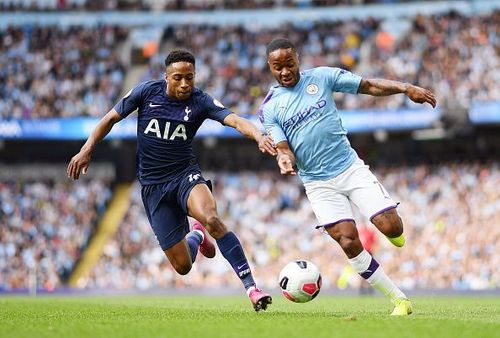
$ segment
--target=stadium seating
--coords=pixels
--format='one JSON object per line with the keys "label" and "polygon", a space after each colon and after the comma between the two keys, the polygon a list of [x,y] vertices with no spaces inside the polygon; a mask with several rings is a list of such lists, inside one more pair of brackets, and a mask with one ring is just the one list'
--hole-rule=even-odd
{"label": "stadium seating", "polygon": [[[415,167],[379,168],[375,171],[395,200],[401,201],[400,212],[404,220],[407,243],[403,249],[396,249],[377,231],[377,242],[374,247],[374,254],[394,281],[405,289],[442,288],[465,289],[485,289],[499,287],[500,281],[498,255],[493,255],[500,250],[500,229],[494,224],[500,224],[500,193],[496,187],[500,182],[500,163],[484,165],[474,163],[470,164],[445,164],[434,167],[423,165]],[[258,281],[263,286],[276,288],[279,271],[288,262],[295,259],[307,259],[316,263],[322,271],[324,286],[333,289],[347,261],[339,247],[327,236],[314,229],[316,221],[299,182],[295,179],[285,179],[272,172],[244,172],[240,173],[216,173],[205,175],[216,180],[215,193],[220,214],[229,228],[237,233],[245,248]],[[191,273],[185,277],[177,275],[165,258],[155,239],[144,212],[138,184],[132,197],[132,205],[116,237],[106,245],[104,255],[84,285],[89,287],[128,288],[145,289],[159,287],[239,287],[239,281],[219,253],[212,261],[199,255]],[[357,287],[361,278],[350,278],[350,287]],[[365,219],[358,218],[358,223],[369,224]]]}
{"label": "stadium seating", "polygon": [[34,285],[34,277],[39,288],[49,291],[62,287],[80,256],[101,214],[103,213],[111,193],[108,182],[102,180],[84,181],[76,183],[63,183],[49,180],[32,182],[19,180],[17,181],[0,181],[0,290],[6,291],[27,289]]}
{"label": "stadium seating", "polygon": [[0,31],[0,80],[3,84],[0,88],[0,119],[20,119],[87,116],[100,116],[109,110],[117,99],[125,73],[124,67],[117,53],[117,46],[127,35],[127,28],[105,26],[96,28],[78,27],[62,28],[54,27],[29,26],[20,28],[9,28],[5,31]]}
{"label": "stadium seating", "polygon": [[[438,104],[469,108],[472,102],[499,101],[500,95],[495,83],[499,70],[499,54],[494,48],[496,36],[491,27],[499,20],[500,11],[488,14],[468,17],[453,12],[445,15],[419,16],[411,23],[411,28],[398,39],[391,39],[390,34],[382,29],[380,21],[372,19],[337,22],[324,21],[300,25],[287,24],[278,28],[260,28],[250,29],[240,26],[181,25],[166,29],[164,44],[191,49],[196,54],[198,61],[197,85],[219,99],[234,111],[243,115],[254,114],[273,81],[265,63],[265,46],[273,37],[286,35],[298,44],[303,69],[321,65],[339,66],[359,73],[365,77],[375,77],[402,80],[433,89],[438,93]],[[127,35],[127,29],[115,27],[88,28],[76,27],[68,29],[34,26],[27,28],[11,28],[1,32],[0,77],[5,84],[0,91],[0,118],[36,118],[90,116],[102,116],[116,101],[123,89],[123,80],[126,75],[125,66],[117,54],[117,48]],[[346,95],[337,97],[338,106],[345,109],[394,108],[414,107],[413,103],[401,95],[384,98]],[[150,60],[150,68],[139,80],[163,78],[163,54],[156,54]],[[455,41],[451,45],[444,41]],[[18,72],[25,68],[29,72]]]}
{"label": "stadium seating", "polygon": [[[495,47],[498,43],[499,28],[500,10],[490,14],[480,15],[470,17],[454,12],[442,15],[424,16],[417,16],[412,23],[412,28],[399,40],[386,45],[377,39],[372,41],[370,59],[363,75],[369,77],[379,77],[410,82],[432,89],[438,94],[438,102],[442,105],[457,104],[468,109],[473,101],[500,101],[500,92],[495,84],[500,75],[500,54]],[[363,97],[352,99],[352,105],[361,108],[396,108],[412,105],[404,96],[394,96],[386,98]]]}
{"label": "stadium seating", "polygon": [[226,9],[230,10],[239,9],[257,9],[291,7],[319,7],[345,5],[355,5],[383,3],[410,2],[416,0],[357,0],[353,1],[345,0],[247,0],[243,2],[236,0],[144,0],[137,1],[125,0],[112,1],[108,0],[104,1],[86,0],[66,0],[62,1],[50,0],[38,0],[34,1],[16,0],[2,0],[0,3],[0,10],[5,11],[67,11],[82,10],[92,11],[115,10],[149,10],[158,11],[165,10],[170,11],[174,10],[203,11]]}
{"label": "stadium seating", "polygon": [[[320,65],[335,65],[348,69],[354,69],[360,57],[360,45],[377,29],[378,21],[373,19],[355,20],[347,22],[334,22],[328,21],[299,25],[287,24],[275,29],[247,29],[242,26],[228,26],[186,25],[173,27],[169,33],[171,38],[166,39],[170,44],[188,49],[194,52],[198,59],[196,84],[201,88],[220,100],[228,107],[240,114],[255,114],[265,95],[273,82],[265,58],[265,46],[275,37],[287,35],[291,39],[299,43],[302,67],[304,69]],[[159,56],[151,60],[151,69],[144,75],[143,80],[163,77],[163,58]]]}

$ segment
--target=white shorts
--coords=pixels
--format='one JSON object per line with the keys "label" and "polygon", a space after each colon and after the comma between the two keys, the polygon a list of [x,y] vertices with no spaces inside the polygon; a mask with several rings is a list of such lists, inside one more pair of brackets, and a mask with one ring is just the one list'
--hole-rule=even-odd
{"label": "white shorts", "polygon": [[367,166],[359,157],[347,170],[338,176],[328,180],[308,182],[304,184],[307,196],[311,204],[318,221],[321,226],[330,225],[346,220],[354,220],[354,216],[351,203],[355,204],[362,215],[371,220],[372,218],[385,211],[396,207],[397,205]]}

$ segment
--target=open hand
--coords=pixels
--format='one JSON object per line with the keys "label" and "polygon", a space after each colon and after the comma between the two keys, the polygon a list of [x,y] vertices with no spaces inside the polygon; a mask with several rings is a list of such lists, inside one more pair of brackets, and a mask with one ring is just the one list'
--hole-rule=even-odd
{"label": "open hand", "polygon": [[69,179],[75,180],[79,179],[80,173],[85,175],[88,169],[90,162],[91,157],[91,153],[87,151],[82,150],[74,156],[73,156],[67,168],[67,174]]}
{"label": "open hand", "polygon": [[284,154],[278,157],[278,165],[280,169],[280,173],[283,175],[289,176],[293,176],[297,175],[296,171],[294,170],[293,165],[291,158],[288,155]]}
{"label": "open hand", "polygon": [[414,102],[422,104],[425,103],[429,103],[434,109],[436,105],[436,98],[433,92],[424,88],[418,87],[419,86],[410,85],[406,91],[406,95]]}

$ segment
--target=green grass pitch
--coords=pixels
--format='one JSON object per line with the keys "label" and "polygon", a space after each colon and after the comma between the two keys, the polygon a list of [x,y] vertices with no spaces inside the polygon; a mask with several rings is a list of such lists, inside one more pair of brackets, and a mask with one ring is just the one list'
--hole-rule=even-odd
{"label": "green grass pitch", "polygon": [[8,296],[0,297],[0,337],[28,337],[32,338],[53,337],[188,337],[196,338],[253,337],[319,338],[324,337],[381,337],[385,338],[428,337],[500,337],[500,297],[412,297],[415,313],[409,317],[395,318],[389,316],[391,307],[387,300],[381,297],[335,297],[323,295],[308,304],[294,304],[278,295],[274,295],[274,302],[267,312],[255,313],[246,296],[236,296],[126,296],[79,297],[73,296],[50,296],[30,297]]}

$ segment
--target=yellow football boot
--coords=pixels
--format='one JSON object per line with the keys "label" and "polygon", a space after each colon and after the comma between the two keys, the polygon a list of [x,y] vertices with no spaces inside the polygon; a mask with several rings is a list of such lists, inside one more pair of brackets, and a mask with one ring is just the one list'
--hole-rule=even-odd
{"label": "yellow football boot", "polygon": [[397,300],[393,311],[390,316],[405,316],[409,315],[413,312],[412,307],[411,301],[410,300],[405,298],[402,298]]}
{"label": "yellow football boot", "polygon": [[390,242],[397,247],[403,247],[406,241],[403,233],[399,236],[394,238],[387,237]]}

